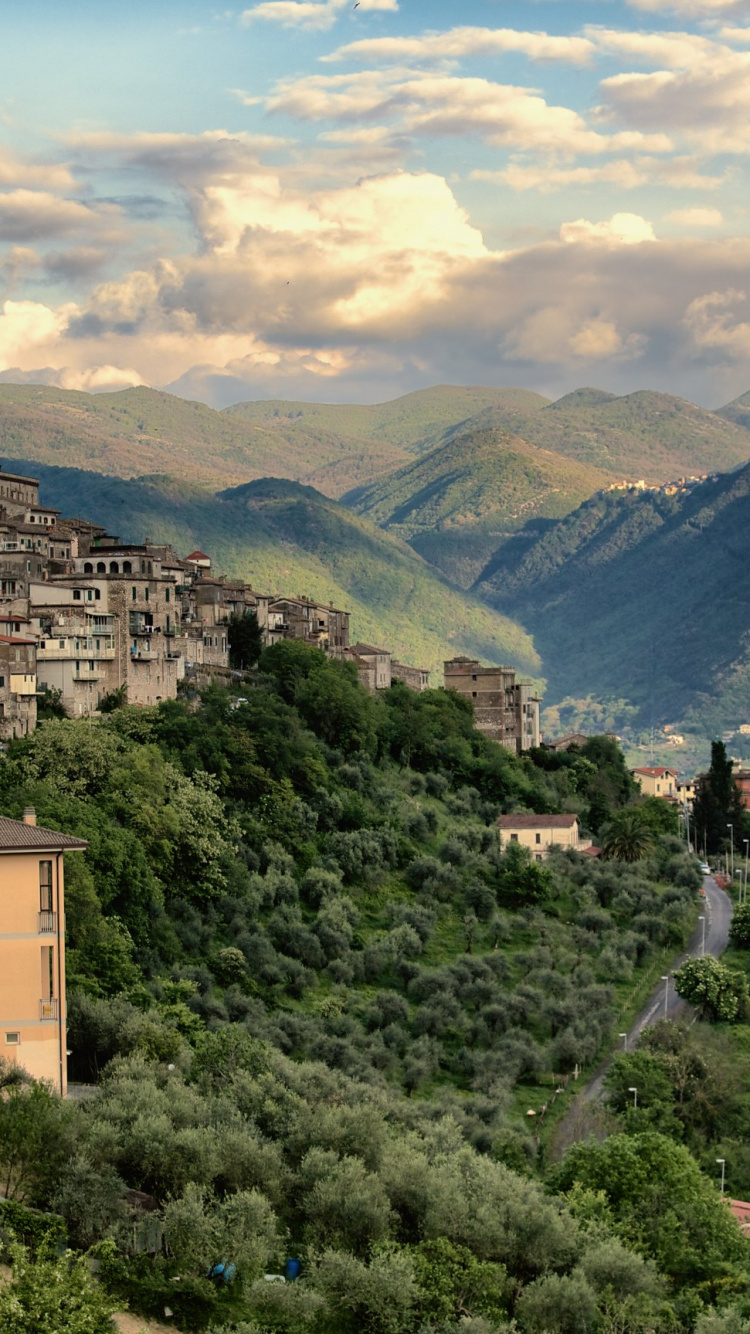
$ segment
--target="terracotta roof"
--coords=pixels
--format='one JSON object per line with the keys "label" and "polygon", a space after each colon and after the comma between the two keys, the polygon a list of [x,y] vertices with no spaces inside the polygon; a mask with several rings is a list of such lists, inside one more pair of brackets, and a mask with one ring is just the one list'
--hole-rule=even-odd
{"label": "terracotta roof", "polygon": [[670,775],[674,777],[678,777],[678,772],[669,768],[656,766],[658,767],[642,767],[634,768],[631,772],[634,774],[639,774],[652,777],[663,777]]}
{"label": "terracotta roof", "polygon": [[731,1199],[728,1202],[730,1210],[737,1221],[740,1225],[743,1231],[750,1229],[750,1203]]}
{"label": "terracotta roof", "polygon": [[0,634],[0,642],[19,645],[24,644],[28,645],[37,643],[35,639],[28,639]]}
{"label": "terracotta roof", "polygon": [[578,819],[577,814],[547,815],[528,813],[501,815],[498,822],[501,829],[531,829],[554,828],[571,828]]}
{"label": "terracotta roof", "polygon": [[207,560],[211,559],[206,553],[196,550],[188,555],[185,559],[186,561]]}
{"label": "terracotta roof", "polygon": [[89,846],[87,842],[73,836],[26,823],[0,815],[0,851],[35,850],[82,850]]}

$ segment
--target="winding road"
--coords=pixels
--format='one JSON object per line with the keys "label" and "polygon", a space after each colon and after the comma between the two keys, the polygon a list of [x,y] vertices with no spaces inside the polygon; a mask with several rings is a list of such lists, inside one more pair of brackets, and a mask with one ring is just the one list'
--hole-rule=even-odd
{"label": "winding road", "polygon": [[[733,906],[729,895],[719,887],[713,876],[705,875],[703,887],[706,896],[703,905],[704,923],[699,921],[689,942],[687,950],[674,961],[668,971],[673,972],[689,958],[699,956],[704,953],[718,958],[727,947]],[[628,1031],[626,1044],[628,1049],[634,1048],[642,1031],[665,1016],[665,985],[662,981],[654,991]],[[600,1097],[604,1076],[609,1064],[609,1060],[582,1090],[583,1101],[590,1102]],[[670,979],[667,1006],[667,1017],[674,1018],[689,1011],[691,1007],[675,993]],[[705,950],[703,935],[705,927]]]}

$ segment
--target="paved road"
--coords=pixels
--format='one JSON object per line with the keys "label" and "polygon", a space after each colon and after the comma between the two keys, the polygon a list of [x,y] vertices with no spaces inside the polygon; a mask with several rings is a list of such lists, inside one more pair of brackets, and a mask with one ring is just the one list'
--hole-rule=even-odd
{"label": "paved road", "polygon": [[[685,952],[675,960],[668,971],[672,972],[688,959],[706,953],[718,958],[727,947],[733,908],[732,902],[728,894],[718,886],[712,875],[704,876],[705,899],[702,911],[705,915],[705,952],[703,948],[704,923],[699,921]],[[643,1029],[652,1025],[665,1016],[665,984],[660,982],[628,1032],[627,1049],[633,1048]],[[608,1061],[582,1091],[584,1100],[588,1102],[601,1096],[603,1078],[609,1065]],[[670,978],[667,1011],[669,1019],[690,1011],[689,1005],[676,994]]]}

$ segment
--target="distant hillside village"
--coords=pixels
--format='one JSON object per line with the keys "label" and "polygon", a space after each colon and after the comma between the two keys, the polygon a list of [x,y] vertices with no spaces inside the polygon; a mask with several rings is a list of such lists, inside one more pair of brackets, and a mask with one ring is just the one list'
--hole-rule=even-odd
{"label": "distant hillside village", "polygon": [[[176,696],[181,683],[205,684],[210,678],[236,680],[230,661],[229,626],[231,617],[255,614],[266,646],[287,638],[305,641],[332,657],[353,662],[363,685],[371,691],[388,689],[395,680],[418,692],[429,687],[428,671],[396,661],[387,648],[350,641],[350,613],[302,596],[261,594],[246,584],[212,573],[210,556],[198,550],[181,559],[170,545],[125,543],[88,519],[61,519],[59,511],[40,505],[38,480],[0,471],[0,738],[4,741],[30,733],[36,727],[38,698],[52,693],[72,718],[95,714],[106,697],[120,691],[130,704],[148,706]],[[517,683],[512,667],[482,667],[477,660],[461,657],[445,662],[444,685],[472,700],[478,729],[517,753],[540,744],[540,702],[529,683]]]}

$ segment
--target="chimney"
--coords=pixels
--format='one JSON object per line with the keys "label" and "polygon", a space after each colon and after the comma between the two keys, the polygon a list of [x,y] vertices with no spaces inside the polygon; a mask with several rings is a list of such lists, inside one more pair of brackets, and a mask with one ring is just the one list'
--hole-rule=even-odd
{"label": "chimney", "polygon": [[23,823],[32,826],[36,826],[36,812],[34,806],[28,806],[24,808],[23,815]]}

